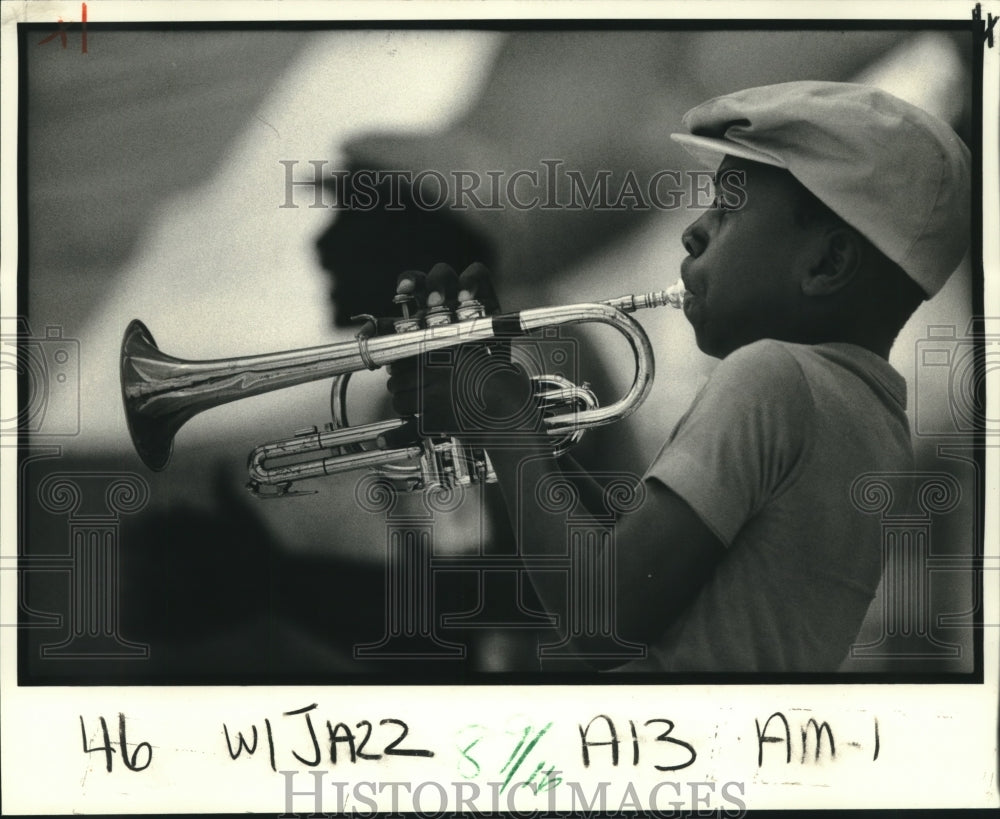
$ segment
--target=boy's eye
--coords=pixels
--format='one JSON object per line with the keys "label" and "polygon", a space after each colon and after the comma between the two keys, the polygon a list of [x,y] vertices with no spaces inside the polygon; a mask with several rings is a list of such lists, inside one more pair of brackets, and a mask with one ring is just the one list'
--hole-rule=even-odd
{"label": "boy's eye", "polygon": [[718,192],[716,192],[712,201],[712,208],[721,211],[725,213],[733,211],[737,209],[734,203],[728,200],[727,196],[720,196]]}

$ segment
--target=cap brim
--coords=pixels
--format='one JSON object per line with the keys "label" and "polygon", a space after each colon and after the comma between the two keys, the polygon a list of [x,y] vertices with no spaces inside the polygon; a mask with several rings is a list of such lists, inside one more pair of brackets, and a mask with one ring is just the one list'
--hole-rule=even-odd
{"label": "cap brim", "polygon": [[783,161],[772,155],[732,141],[683,133],[671,133],[670,138],[684,147],[692,156],[706,167],[715,170],[724,156],[728,155],[783,168],[787,167]]}

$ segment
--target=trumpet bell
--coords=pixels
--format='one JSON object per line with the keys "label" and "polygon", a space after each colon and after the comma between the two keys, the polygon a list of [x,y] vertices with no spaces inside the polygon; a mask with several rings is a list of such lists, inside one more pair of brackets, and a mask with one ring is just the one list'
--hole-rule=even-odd
{"label": "trumpet bell", "polygon": [[164,411],[145,397],[142,388],[149,380],[143,366],[163,362],[169,358],[161,353],[149,330],[141,321],[136,319],[129,324],[123,337],[120,360],[122,396],[127,426],[134,446],[144,464],[153,471],[163,471],[170,458],[175,434],[192,413],[185,412],[183,408],[178,411]]}

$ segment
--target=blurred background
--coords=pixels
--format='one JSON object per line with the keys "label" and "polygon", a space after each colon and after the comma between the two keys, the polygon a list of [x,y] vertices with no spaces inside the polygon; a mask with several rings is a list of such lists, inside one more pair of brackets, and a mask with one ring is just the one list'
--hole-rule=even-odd
{"label": "blurred background", "polygon": [[[475,572],[437,575],[429,615],[441,640],[464,648],[434,659],[355,658],[355,646],[378,643],[387,630],[386,545],[393,522],[358,505],[356,473],[302,485],[317,494],[260,503],[243,490],[245,456],[254,446],[329,420],[329,384],[320,382],[252,398],[200,414],[181,429],[167,470],[152,474],[133,452],[121,407],[118,359],[122,333],[131,318],[142,318],[163,351],[185,360],[271,352],[349,339],[357,332],[342,319],[357,312],[389,315],[396,273],[445,261],[458,268],[478,258],[489,263],[505,310],[590,300],[669,287],[680,273],[682,231],[699,209],[465,210],[340,211],[334,188],[317,192],[297,183],[334,170],[543,171],[542,160],[559,160],[589,180],[600,170],[647,179],[658,170],[696,167],[669,138],[687,109],[710,97],[749,86],[798,79],[850,79],[880,86],[948,120],[970,142],[972,35],[935,31],[592,31],[104,29],[91,25],[85,56],[72,29],[65,49],[34,28],[21,35],[23,184],[18,317],[4,304],[4,367],[14,366],[9,346],[17,339],[31,354],[22,375],[19,549],[24,556],[22,682],[301,682],[372,673],[399,679],[536,671],[536,645],[555,640],[530,591],[509,577],[498,584],[520,600],[487,600]],[[894,347],[892,362],[907,378],[921,470],[950,473],[964,492],[950,511],[929,517],[932,553],[961,559],[979,538],[978,467],[971,447],[976,386],[955,414],[956,362],[968,361],[974,281],[968,259],[945,288],[913,318]],[[577,459],[591,468],[641,473],[711,370],[679,312],[660,310],[639,315],[658,353],[656,386],[641,411],[622,425],[588,434]],[[937,614],[967,614],[975,605],[967,572],[928,573],[921,622],[885,640],[884,595],[876,599],[860,641],[883,646],[843,666],[850,672],[951,672],[971,669],[972,643],[966,615],[941,628]],[[494,492],[469,493],[457,511],[434,514],[431,530],[435,555],[508,554],[514,546]],[[107,651],[51,648],[85,642],[85,595],[58,559],[95,526],[119,545],[107,577],[107,609],[87,621],[117,624]],[[589,331],[572,336],[579,373],[609,402],[632,377],[617,336]],[[136,473],[140,508],[108,512],[101,485],[71,509],[44,497],[54,474],[92,477]],[[352,423],[385,417],[384,374],[356,376],[350,401]],[[946,366],[927,367],[927,345],[947,351]],[[440,617],[479,611],[444,628]],[[394,515],[418,508],[419,500],[404,499]],[[510,608],[522,621],[503,624]]]}

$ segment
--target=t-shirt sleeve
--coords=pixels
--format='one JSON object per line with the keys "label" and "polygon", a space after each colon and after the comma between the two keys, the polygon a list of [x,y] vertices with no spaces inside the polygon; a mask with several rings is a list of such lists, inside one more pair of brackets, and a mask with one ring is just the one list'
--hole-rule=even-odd
{"label": "t-shirt sleeve", "polygon": [[807,448],[813,413],[812,397],[797,360],[782,344],[772,341],[760,341],[737,350],[720,363],[650,467],[646,477],[660,481],[683,499],[728,547],[741,527],[768,501],[784,491],[793,479]]}

